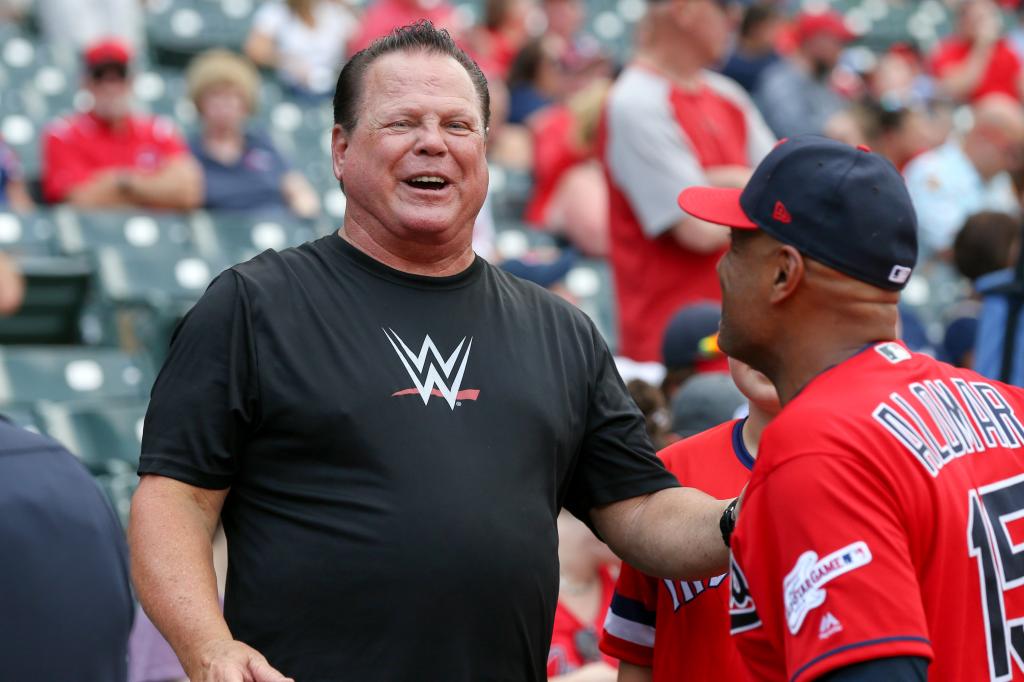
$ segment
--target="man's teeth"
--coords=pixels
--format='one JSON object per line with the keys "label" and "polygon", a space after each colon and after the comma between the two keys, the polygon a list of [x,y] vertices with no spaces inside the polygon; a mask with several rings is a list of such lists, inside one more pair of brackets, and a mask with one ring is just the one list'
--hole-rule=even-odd
{"label": "man's teeth", "polygon": [[442,178],[437,176],[420,176],[412,178],[411,182],[424,182],[443,183],[446,181]]}

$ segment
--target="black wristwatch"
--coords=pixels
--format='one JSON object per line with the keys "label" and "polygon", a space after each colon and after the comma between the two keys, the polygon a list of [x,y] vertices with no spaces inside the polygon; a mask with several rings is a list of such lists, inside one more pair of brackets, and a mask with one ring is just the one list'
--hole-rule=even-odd
{"label": "black wristwatch", "polygon": [[735,528],[736,520],[736,509],[740,498],[736,498],[726,507],[720,519],[720,528],[722,535],[723,541],[726,547],[730,547],[731,536]]}

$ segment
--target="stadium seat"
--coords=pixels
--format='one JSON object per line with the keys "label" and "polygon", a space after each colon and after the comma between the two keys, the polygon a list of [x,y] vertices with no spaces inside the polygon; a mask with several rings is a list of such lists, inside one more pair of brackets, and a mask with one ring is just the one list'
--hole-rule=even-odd
{"label": "stadium seat", "polygon": [[26,282],[24,299],[16,314],[6,317],[0,317],[0,344],[75,344],[82,340],[80,321],[94,270],[91,264],[82,258],[22,257],[17,260]]}
{"label": "stadium seat", "polygon": [[186,215],[171,213],[117,212],[77,212],[65,205],[55,211],[58,241],[61,252],[68,255],[82,254],[102,247],[111,247],[134,253],[158,253],[168,257],[185,254],[191,250],[191,229]]}
{"label": "stadium seat", "polygon": [[98,402],[94,401],[63,403],[44,401],[37,404],[35,410],[39,417],[39,424],[43,432],[60,442],[84,462],[93,474],[119,474],[136,471],[138,463],[143,423],[146,411],[146,403],[143,399],[124,403]]}
{"label": "stadium seat", "polygon": [[117,349],[105,348],[45,346],[2,346],[0,350],[0,405],[17,404],[23,405],[45,400],[58,401],[123,399],[142,400],[148,396],[152,374],[147,362]]}
{"label": "stadium seat", "polygon": [[21,214],[0,210],[0,251],[15,256],[45,256],[57,254],[56,230],[50,212],[40,209],[28,214]]}
{"label": "stadium seat", "polygon": [[570,293],[575,297],[578,306],[592,319],[614,354],[617,349],[617,321],[615,305],[615,294],[610,269],[605,261],[594,259],[586,259],[578,262],[566,276],[565,284]]}
{"label": "stadium seat", "polygon": [[198,214],[193,222],[194,240],[200,254],[212,260],[232,264],[248,260],[267,249],[279,250],[304,243],[318,236],[317,224],[284,213],[267,215],[220,212]]}
{"label": "stadium seat", "polygon": [[222,47],[239,51],[248,33],[255,2],[250,0],[159,0],[147,4],[146,29],[149,43],[157,61],[168,66],[184,66],[192,56],[205,49],[212,47]]}

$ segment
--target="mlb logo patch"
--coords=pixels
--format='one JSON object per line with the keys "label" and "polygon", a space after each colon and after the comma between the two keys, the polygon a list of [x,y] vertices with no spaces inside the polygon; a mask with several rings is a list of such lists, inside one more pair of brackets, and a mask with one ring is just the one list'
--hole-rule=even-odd
{"label": "mlb logo patch", "polygon": [[911,353],[898,343],[886,342],[875,346],[874,350],[880,355],[892,364],[896,364],[911,359]]}
{"label": "mlb logo patch", "polygon": [[894,265],[888,277],[889,281],[896,284],[903,284],[907,282],[912,272],[912,269],[908,267],[899,265]]}

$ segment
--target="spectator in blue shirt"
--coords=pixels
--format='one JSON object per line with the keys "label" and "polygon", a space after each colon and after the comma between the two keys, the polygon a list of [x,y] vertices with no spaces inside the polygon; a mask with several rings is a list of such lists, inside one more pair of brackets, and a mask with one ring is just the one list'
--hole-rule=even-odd
{"label": "spectator in blue shirt", "polygon": [[783,23],[774,5],[767,3],[753,3],[745,11],[740,25],[736,47],[722,69],[722,73],[736,81],[746,90],[752,94],[756,91],[762,72],[780,58],[774,46]]}
{"label": "spectator in blue shirt", "polygon": [[201,121],[201,132],[191,142],[192,151],[203,168],[205,190],[204,207],[211,210],[289,210],[300,217],[311,218],[319,212],[319,203],[316,193],[302,174],[290,166],[265,134],[247,128],[247,123],[256,106],[260,84],[256,68],[242,57],[227,50],[215,49],[199,55],[188,68],[187,78],[189,94],[195,105]]}
{"label": "spectator in blue shirt", "polygon": [[13,151],[0,140],[0,211],[10,209],[20,212],[30,211],[34,205],[27,188],[21,165]]}

